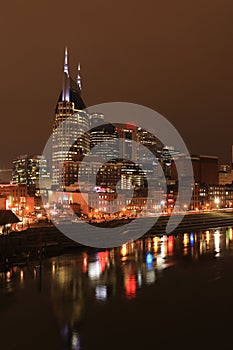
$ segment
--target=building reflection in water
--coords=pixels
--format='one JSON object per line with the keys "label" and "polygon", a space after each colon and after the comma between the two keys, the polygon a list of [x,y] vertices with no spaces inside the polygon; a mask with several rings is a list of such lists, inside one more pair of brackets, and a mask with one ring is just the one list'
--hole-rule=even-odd
{"label": "building reflection in water", "polygon": [[147,252],[146,257],[146,283],[147,285],[152,284],[154,283],[156,278],[155,267],[153,265],[154,260],[153,255],[149,252]]}
{"label": "building reflection in water", "polygon": [[105,301],[107,298],[107,286],[103,285],[97,285],[95,289],[95,295],[97,300],[101,301]]}
{"label": "building reflection in water", "polygon": [[195,242],[195,237],[193,233],[190,233],[190,239],[189,237],[190,243],[192,246],[193,246]]}
{"label": "building reflection in water", "polygon": [[42,269],[37,266],[18,267],[16,266],[0,273],[0,290],[6,293],[25,287],[25,283],[29,280],[37,284],[39,276],[43,281],[43,287],[42,292],[50,295],[52,305],[61,329],[61,335],[68,350],[76,350],[81,349],[80,327],[86,309],[94,305],[102,305],[107,302],[109,298],[120,297],[130,301],[136,298],[139,290],[158,282],[165,268],[181,262],[177,257],[189,255],[196,260],[201,255],[211,252],[216,256],[228,249],[232,249],[233,234],[232,227],[225,230],[204,231],[197,233],[187,233],[174,236],[149,237],[125,244],[118,248],[106,250],[86,249],[54,258],[43,260]]}
{"label": "building reflection in water", "polygon": [[102,271],[101,266],[99,261],[98,260],[94,262],[90,262],[88,266],[88,275],[91,280],[98,280],[102,273]]}
{"label": "building reflection in water", "polygon": [[185,233],[183,237],[183,244],[184,248],[183,251],[183,255],[188,255],[189,247],[189,234],[187,233]]}
{"label": "building reflection in water", "polygon": [[220,254],[219,255],[220,251],[220,231],[218,230],[216,230],[214,234],[214,240],[215,252],[217,253],[216,256],[219,256]]}
{"label": "building reflection in water", "polygon": [[69,324],[65,324],[61,331],[61,336],[67,349],[72,350],[80,350],[81,348],[80,340],[80,336],[79,332],[74,329],[71,328]]}
{"label": "building reflection in water", "polygon": [[206,232],[206,244],[208,250],[210,246],[210,233],[208,229]]}
{"label": "building reflection in water", "polygon": [[24,279],[24,273],[23,269],[21,269],[20,274],[20,279],[21,285],[23,283]]}
{"label": "building reflection in water", "polygon": [[136,277],[134,273],[132,272],[126,272],[125,281],[125,287],[126,295],[128,299],[131,299],[136,297],[136,287],[137,289],[136,281]]}
{"label": "building reflection in water", "polygon": [[173,255],[174,245],[174,236],[169,236],[168,239],[168,255],[171,256]]}

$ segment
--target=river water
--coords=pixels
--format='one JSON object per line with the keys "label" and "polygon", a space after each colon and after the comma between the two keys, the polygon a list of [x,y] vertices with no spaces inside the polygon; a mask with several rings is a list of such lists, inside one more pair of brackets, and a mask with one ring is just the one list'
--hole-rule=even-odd
{"label": "river water", "polygon": [[227,348],[232,325],[233,305],[233,232],[231,228],[165,237],[150,237],[109,250],[98,250],[84,247],[60,256],[31,262],[26,266],[16,266],[0,274],[0,340],[2,349],[39,349],[62,350],[123,349],[168,348],[172,347],[187,348]]}

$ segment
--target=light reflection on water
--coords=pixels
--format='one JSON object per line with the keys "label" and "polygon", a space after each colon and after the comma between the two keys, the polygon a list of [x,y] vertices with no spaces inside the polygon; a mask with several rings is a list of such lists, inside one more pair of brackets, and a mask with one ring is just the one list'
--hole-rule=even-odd
{"label": "light reflection on water", "polygon": [[186,233],[182,235],[175,236],[150,237],[123,245],[118,248],[100,251],[89,249],[83,249],[58,257],[43,260],[41,265],[33,265],[22,267],[14,267],[5,272],[0,274],[0,290],[3,294],[10,293],[16,293],[20,289],[27,288],[29,281],[34,281],[40,292],[50,296],[52,305],[61,329],[61,336],[65,343],[68,350],[77,350],[82,348],[80,328],[83,316],[88,305],[103,305],[113,298],[123,299],[130,301],[136,298],[140,290],[156,283],[162,275],[164,269],[180,263],[179,258],[188,256],[195,260],[199,259],[203,254],[212,253],[217,258],[221,257],[225,250],[232,248],[233,233],[232,228],[225,230],[215,230],[196,233]]}

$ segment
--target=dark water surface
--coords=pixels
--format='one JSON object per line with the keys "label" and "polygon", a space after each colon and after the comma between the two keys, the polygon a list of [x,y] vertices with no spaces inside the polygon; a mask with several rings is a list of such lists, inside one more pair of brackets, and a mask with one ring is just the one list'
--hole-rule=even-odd
{"label": "dark water surface", "polygon": [[0,275],[0,342],[2,350],[15,349],[85,350],[100,349],[149,349],[164,348],[229,349],[233,348],[232,332],[233,324],[233,230],[229,228],[175,236],[147,238],[115,249],[100,251],[88,248],[79,249],[65,255],[31,263],[27,266],[17,266]]}

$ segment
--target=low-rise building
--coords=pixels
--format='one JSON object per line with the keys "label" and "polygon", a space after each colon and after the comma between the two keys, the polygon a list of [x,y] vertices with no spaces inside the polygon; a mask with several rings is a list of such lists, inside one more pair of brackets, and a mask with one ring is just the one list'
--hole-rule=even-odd
{"label": "low-rise building", "polygon": [[1,205],[2,209],[11,209],[11,210],[19,215],[21,215],[35,211],[34,210],[34,197],[29,195],[28,190],[28,186],[25,184],[0,184],[0,189]]}

